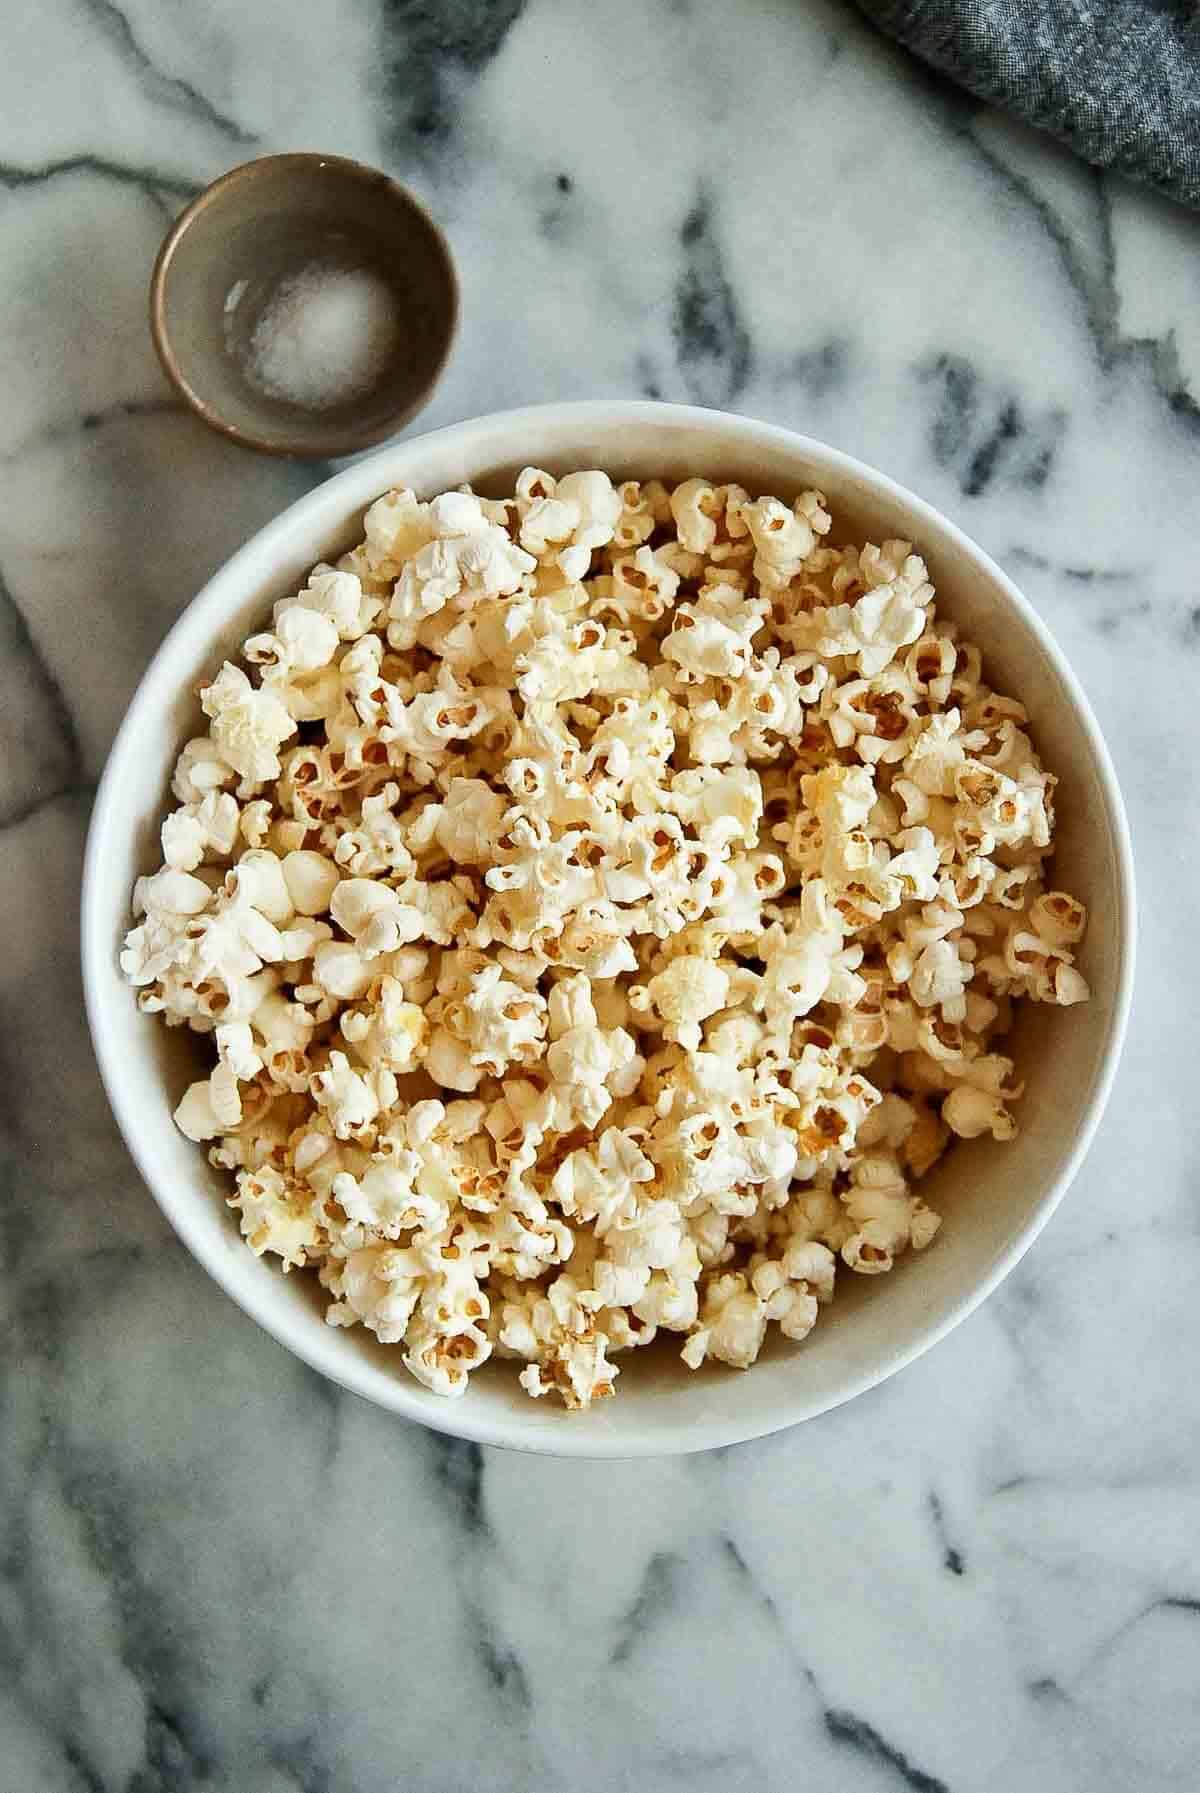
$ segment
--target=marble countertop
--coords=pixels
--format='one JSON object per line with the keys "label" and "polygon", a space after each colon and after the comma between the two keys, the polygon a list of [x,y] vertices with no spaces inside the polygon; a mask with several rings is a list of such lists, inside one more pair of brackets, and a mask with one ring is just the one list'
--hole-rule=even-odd
{"label": "marble countertop", "polygon": [[[821,1793],[1155,1793],[1195,1788],[1200,1740],[1200,1413],[1195,1058],[1200,618],[1200,219],[1107,178],[930,78],[833,0],[529,0],[225,0],[192,9],[138,0],[48,0],[0,57],[0,924],[0,1154],[0,1387],[0,1793],[592,1793],[819,1789]],[[91,793],[128,695],[167,625],[230,549],[327,470],[261,461],[222,444],[172,402],[144,324],[146,279],[165,225],[187,196],[233,162],[280,148],[328,148],[382,163],[422,193],[451,235],[466,292],[462,343],[423,426],[543,397],[651,394],[733,408],[803,428],[883,467],[951,514],[1019,578],[1079,670],[1111,743],[1132,816],[1144,918],[1134,1023],[1108,1116],[1072,1195],[1002,1291],[920,1363],[850,1406],[773,1440],[691,1460],[620,1465],[539,1461],[461,1445],[398,1423],[320,1381],[238,1313],[178,1246],[130,1165],[101,1094],[81,1013],[76,947],[79,864]]]}

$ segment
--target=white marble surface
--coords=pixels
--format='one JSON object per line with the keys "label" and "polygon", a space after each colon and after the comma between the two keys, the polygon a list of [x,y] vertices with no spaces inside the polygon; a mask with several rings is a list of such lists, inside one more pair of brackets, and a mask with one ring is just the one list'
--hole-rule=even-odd
{"label": "white marble surface", "polygon": [[[529,0],[215,0],[48,0],[35,17],[5,19],[0,67],[0,922],[0,1262],[0,1793],[593,1793],[810,1789],[824,1793],[1191,1793],[1200,1774],[1200,1411],[1195,1073],[1200,464],[1200,220],[1078,167],[1062,153],[935,84],[832,0]],[[168,623],[231,548],[324,470],[262,462],[225,447],[171,403],[147,342],[143,294],[158,239],[183,197],[238,159],[282,147],[328,148],[379,161],[415,185],[445,222],[460,260],[467,304],[460,350],[424,424],[545,397],[649,393],[728,406],[802,427],[883,466],[952,514],[1022,581],[1078,667],[1111,741],[1132,814],[1144,916],[1135,1021],[1109,1114],[1072,1196],[1004,1290],[921,1363],[846,1409],[761,1445],[663,1465],[560,1464],[465,1448],[399,1424],[319,1382],[235,1311],[174,1242],[115,1137],[79,1012],[76,888],[90,793],[131,687]]]}

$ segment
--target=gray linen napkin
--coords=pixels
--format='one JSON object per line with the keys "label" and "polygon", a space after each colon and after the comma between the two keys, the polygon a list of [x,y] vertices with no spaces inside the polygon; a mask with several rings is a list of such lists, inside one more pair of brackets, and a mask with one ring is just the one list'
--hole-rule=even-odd
{"label": "gray linen napkin", "polygon": [[1181,202],[1200,209],[1200,0],[857,0],[862,10],[886,33],[977,96],[1000,105],[1063,140],[1088,161],[1154,185]]}

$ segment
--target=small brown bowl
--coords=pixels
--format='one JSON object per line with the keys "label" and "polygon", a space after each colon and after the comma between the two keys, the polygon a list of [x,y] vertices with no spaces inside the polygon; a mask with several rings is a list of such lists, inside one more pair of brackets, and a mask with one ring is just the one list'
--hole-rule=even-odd
{"label": "small brown bowl", "polygon": [[[445,364],[458,326],[459,292],[451,254],[442,232],[412,195],[385,174],[349,159],[312,153],[288,153],[255,160],[227,172],[193,201],[175,222],[157,257],[150,289],[150,321],[154,344],[167,375],[189,406],[211,427],[245,446],[273,454],[333,458],[366,449],[396,432],[427,404]],[[390,294],[395,320],[365,383],[348,396],[316,404],[274,394],[254,377],[255,348],[267,310],[289,282],[354,275],[359,295]]]}

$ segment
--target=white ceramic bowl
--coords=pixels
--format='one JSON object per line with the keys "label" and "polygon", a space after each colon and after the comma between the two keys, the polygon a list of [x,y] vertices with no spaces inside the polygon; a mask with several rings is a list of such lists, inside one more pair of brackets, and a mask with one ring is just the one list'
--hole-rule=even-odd
{"label": "white ceramic bowl", "polygon": [[[546,405],[465,423],[373,453],[305,497],[258,534],[209,582],[168,635],[144,677],[115,742],[94,808],[83,880],[83,963],[87,1008],[101,1071],[123,1135],[150,1189],[190,1250],[242,1308],[314,1368],[393,1412],[474,1440],[564,1455],[620,1457],[684,1452],[752,1438],[823,1412],[902,1368],[971,1312],[1022,1256],[1067,1188],[1091,1139],[1112,1081],[1129,1005],[1134,949],[1133,873],[1127,827],[1111,763],[1083,693],[1038,616],[1002,571],[948,520],[882,475],[819,443],[749,419],[649,402]],[[313,1276],[281,1274],[246,1248],[224,1203],[223,1181],[172,1124],[172,1110],[192,1072],[194,1044],[140,1014],[116,964],[135,875],[158,864],[157,834],[175,754],[201,720],[193,691],[317,562],[360,540],[363,508],[383,490],[403,483],[428,496],[468,480],[484,491],[509,491],[514,474],[529,462],[555,470],[599,466],[620,477],[705,475],[788,496],[811,484],[828,494],[839,536],[911,538],[929,563],[941,605],[983,649],[989,676],[1028,705],[1043,758],[1058,776],[1058,876],[1092,911],[1083,962],[1093,1000],[1069,1011],[1028,1007],[1014,1051],[1028,1083],[1015,1144],[958,1143],[924,1187],[946,1221],[933,1246],[878,1280],[842,1275],[837,1298],[802,1346],[777,1340],[745,1375],[715,1366],[690,1374],[672,1351],[625,1358],[617,1398],[584,1415],[526,1398],[510,1364],[486,1367],[457,1402],[431,1396],[365,1330],[339,1331],[324,1325]]]}

